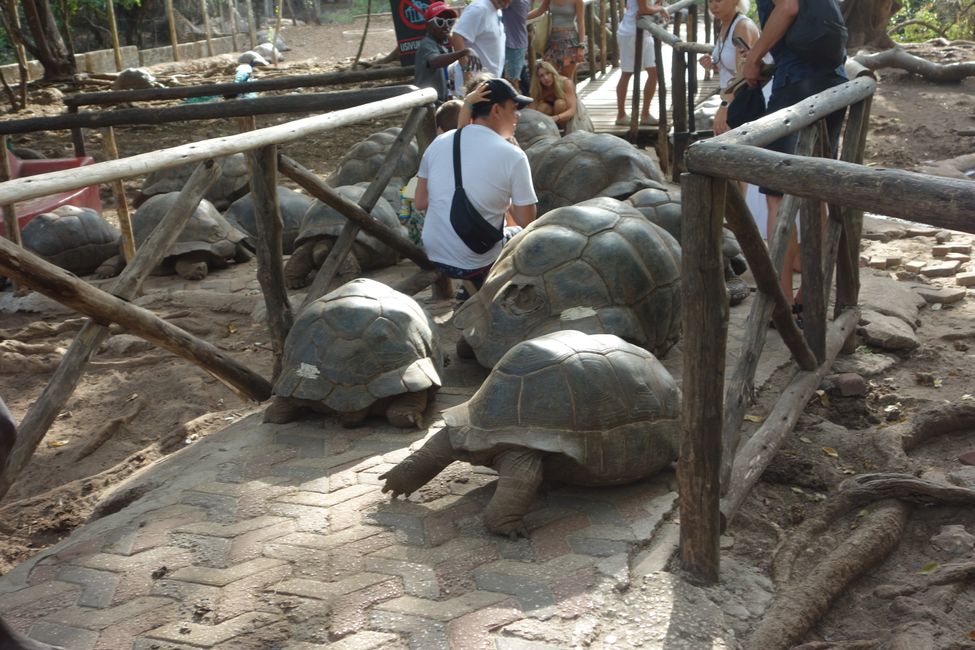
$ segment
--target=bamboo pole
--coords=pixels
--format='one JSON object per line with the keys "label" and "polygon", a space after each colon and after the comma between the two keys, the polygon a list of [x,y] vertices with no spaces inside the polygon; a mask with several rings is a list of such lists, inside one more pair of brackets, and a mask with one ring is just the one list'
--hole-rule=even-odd
{"label": "bamboo pole", "polygon": [[683,364],[680,453],[678,463],[678,479],[680,499],[680,566],[694,582],[712,584],[717,582],[719,571],[721,441],[722,397],[729,310],[723,277],[721,246],[726,180],[685,173],[681,178],[682,212],[682,265],[681,278],[683,301]]}
{"label": "bamboo pole", "polygon": [[[116,202],[118,220],[122,237],[123,255],[127,263],[131,263],[135,255],[136,248],[130,212],[125,193],[123,180],[119,178],[111,182]],[[109,127],[105,130],[103,141],[106,151],[110,159],[117,160],[119,156],[113,127]]]}
{"label": "bamboo pole", "polygon": [[204,23],[205,35],[207,46],[207,52],[210,57],[214,56],[214,52],[211,29],[207,5],[207,0],[199,0],[200,5],[200,9]]}
{"label": "bamboo pole", "polygon": [[209,187],[220,174],[219,167],[209,160],[194,171],[175,202],[113,287],[114,295],[101,291],[61,269],[24,250],[0,240],[0,271],[44,294],[91,317],[74,341],[42,394],[29,410],[21,424],[20,434],[0,478],[0,499],[5,494],[28,463],[32,454],[80,380],[90,357],[107,335],[108,329],[104,323],[117,322],[125,329],[195,363],[244,396],[261,401],[270,396],[270,385],[260,377],[237,363],[219,349],[160,319],[150,312],[129,303],[139,292],[144,278],[159,264]]}
{"label": "bamboo pole", "polygon": [[257,32],[254,13],[253,11],[252,0],[244,0],[246,11],[248,24],[250,43],[250,48],[253,49],[257,46]]}
{"label": "bamboo pole", "polygon": [[173,0],[165,0],[165,6],[172,51],[173,61],[177,62],[180,61],[179,55],[177,33],[176,34]]}
{"label": "bamboo pole", "polygon": [[[360,198],[359,205],[366,214],[370,213],[385,189],[392,176],[406,146],[413,138],[421,121],[425,118],[427,111],[426,106],[419,106],[412,109],[400,133],[390,147],[382,164],[375,177]],[[347,221],[322,266],[317,273],[307,293],[301,309],[326,293],[330,284],[342,263],[351,250],[360,227],[355,221]]]}
{"label": "bamboo pole", "polygon": [[62,191],[147,173],[180,165],[257,149],[270,144],[284,144],[304,139],[314,134],[398,113],[416,106],[424,106],[436,100],[436,90],[427,88],[369,104],[309,117],[267,127],[247,133],[220,137],[138,155],[115,161],[106,161],[73,169],[70,174],[55,172],[33,176],[28,179],[19,179],[0,184],[0,205],[17,202]]}
{"label": "bamboo pole", "polygon": [[119,39],[115,14],[113,0],[106,0],[106,9],[112,41],[116,70],[120,71],[124,68],[123,64]]}
{"label": "bamboo pole", "polygon": [[285,340],[294,320],[285,282],[283,263],[282,236],[283,226],[277,199],[277,145],[269,145],[260,149],[249,152],[247,157],[251,176],[250,185],[254,208],[257,240],[257,277],[263,292],[266,308],[266,316],[271,338],[273,358],[272,384],[280,374]]}

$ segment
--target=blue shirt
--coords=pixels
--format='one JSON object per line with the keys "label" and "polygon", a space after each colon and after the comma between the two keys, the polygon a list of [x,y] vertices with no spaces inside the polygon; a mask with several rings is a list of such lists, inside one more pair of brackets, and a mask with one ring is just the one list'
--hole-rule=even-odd
{"label": "blue shirt", "polygon": [[527,22],[527,15],[530,9],[531,0],[513,0],[508,8],[502,10],[502,18],[505,30],[506,41],[505,46],[510,49],[526,49],[528,45]]}
{"label": "blue shirt", "polygon": [[[844,79],[848,79],[843,64],[833,69],[824,64],[818,65],[800,57],[786,46],[784,36],[769,49],[775,61],[775,70],[772,83],[773,90],[790,85],[809,78],[816,78],[834,74]],[[757,0],[757,7],[760,23],[763,28],[774,8],[773,0]]]}

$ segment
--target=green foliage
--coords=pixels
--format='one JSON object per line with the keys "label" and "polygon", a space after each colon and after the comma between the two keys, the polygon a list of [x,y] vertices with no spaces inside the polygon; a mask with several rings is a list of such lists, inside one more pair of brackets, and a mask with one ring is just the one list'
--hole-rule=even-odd
{"label": "green foliage", "polygon": [[[352,0],[349,4],[340,8],[330,9],[326,9],[323,15],[323,19],[329,22],[344,24],[348,24],[352,23],[356,15],[364,15],[368,12],[369,0]],[[390,11],[390,4],[388,0],[372,0],[372,13],[382,13]]]}
{"label": "green foliage", "polygon": [[897,29],[891,33],[892,38],[901,42],[920,42],[943,35],[950,40],[975,40],[975,4],[970,0],[903,0],[903,7],[891,18],[890,29],[912,20],[920,23],[906,25]]}

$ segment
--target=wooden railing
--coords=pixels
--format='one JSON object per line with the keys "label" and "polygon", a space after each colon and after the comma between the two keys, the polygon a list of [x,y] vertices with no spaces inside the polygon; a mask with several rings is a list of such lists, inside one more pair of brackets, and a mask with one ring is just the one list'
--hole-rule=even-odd
{"label": "wooden railing", "polygon": [[[858,323],[859,249],[863,210],[974,233],[975,187],[971,182],[862,165],[871,101],[876,83],[870,76],[862,76],[717,137],[693,143],[686,152],[687,172],[681,175],[683,246],[683,393],[679,485],[681,512],[680,554],[682,567],[695,581],[714,582],[718,579],[719,537],[783,441]],[[728,314],[721,259],[722,226],[725,221],[736,235],[759,289],[746,322],[746,335],[733,375],[726,388],[724,375]],[[759,429],[741,446],[738,439],[745,409],[752,393],[755,370],[763,348],[770,315],[796,363],[796,373]],[[804,329],[798,330],[777,278],[798,211],[801,220]],[[784,193],[775,231],[767,250],[735,181],[758,184]],[[835,111],[849,108],[837,160],[830,157],[823,118]],[[796,156],[764,150],[764,146],[789,133],[801,134]],[[837,284],[832,319],[827,313],[833,275]],[[828,202],[829,216],[824,227],[820,202]]]}

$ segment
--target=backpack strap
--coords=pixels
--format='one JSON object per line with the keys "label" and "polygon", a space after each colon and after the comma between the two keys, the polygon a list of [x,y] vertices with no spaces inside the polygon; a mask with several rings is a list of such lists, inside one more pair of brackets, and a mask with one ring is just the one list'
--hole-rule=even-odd
{"label": "backpack strap", "polygon": [[456,129],[453,144],[453,164],[455,184],[455,188],[462,188],[462,178],[460,154],[460,138],[462,129]]}

